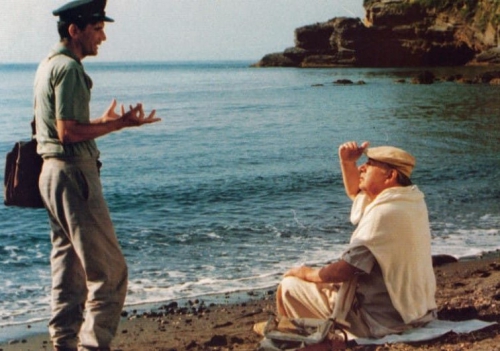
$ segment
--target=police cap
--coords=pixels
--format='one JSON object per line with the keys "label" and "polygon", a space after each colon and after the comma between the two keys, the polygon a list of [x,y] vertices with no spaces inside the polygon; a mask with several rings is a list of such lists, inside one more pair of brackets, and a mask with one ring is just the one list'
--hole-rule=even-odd
{"label": "police cap", "polygon": [[59,16],[61,22],[79,22],[88,23],[101,21],[110,22],[114,22],[114,20],[106,16],[105,12],[105,8],[107,0],[78,0],[70,2],[56,10],[52,11],[54,16]]}

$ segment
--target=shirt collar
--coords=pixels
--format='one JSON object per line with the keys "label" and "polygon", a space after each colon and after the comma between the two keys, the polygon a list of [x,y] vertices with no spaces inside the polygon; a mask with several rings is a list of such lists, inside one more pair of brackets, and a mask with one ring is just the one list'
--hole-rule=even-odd
{"label": "shirt collar", "polygon": [[57,55],[62,54],[71,58],[81,64],[81,62],[79,58],[61,42],[58,42],[53,48],[50,54],[50,58]]}

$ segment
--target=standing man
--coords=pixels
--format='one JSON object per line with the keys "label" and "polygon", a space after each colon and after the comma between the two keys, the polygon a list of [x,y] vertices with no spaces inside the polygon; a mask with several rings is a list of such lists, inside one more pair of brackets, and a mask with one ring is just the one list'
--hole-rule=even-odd
{"label": "standing man", "polygon": [[[277,314],[292,318],[315,318],[326,319],[330,317],[336,304],[343,307],[346,301],[338,301],[338,284],[349,284],[357,280],[354,303],[347,306],[346,321],[350,323],[349,332],[359,337],[380,337],[423,325],[436,317],[435,289],[436,285],[432,263],[428,215],[423,193],[411,182],[410,177],[415,164],[413,156],[401,149],[389,146],[370,148],[367,142],[359,145],[355,142],[346,142],[339,147],[339,155],[346,194],[353,200],[351,220],[357,227],[353,234],[349,245],[342,255],[340,260],[320,268],[314,268],[305,266],[293,268],[288,271],[278,288],[277,297]],[[367,155],[368,161],[358,167],[356,163],[363,154]]]}
{"label": "standing man", "polygon": [[127,267],[116,236],[107,205],[103,197],[99,174],[98,160],[99,152],[94,139],[123,128],[158,122],[154,109],[146,118],[141,103],[125,112],[122,105],[120,113],[115,112],[117,103],[115,99],[101,117],[91,120],[89,113],[90,92],[93,82],[85,72],[81,61],[87,56],[97,56],[99,46],[106,38],[104,30],[105,22],[113,22],[105,13],[106,0],[78,0],[69,3],[53,12],[54,16],[59,16],[58,29],[61,41],[39,66],[36,75],[34,89],[38,152],[45,159],[39,182],[40,189],[48,214],[51,228],[52,314],[48,327],[56,351],[108,350],[117,329],[127,290]]}

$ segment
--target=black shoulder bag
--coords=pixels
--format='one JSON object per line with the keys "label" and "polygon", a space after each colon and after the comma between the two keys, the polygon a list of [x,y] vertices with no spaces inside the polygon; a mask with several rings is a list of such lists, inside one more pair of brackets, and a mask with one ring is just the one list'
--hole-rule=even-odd
{"label": "black shoulder bag", "polygon": [[7,206],[13,206],[37,208],[44,208],[39,189],[38,182],[43,162],[41,156],[37,154],[37,142],[35,137],[36,133],[35,121],[33,120],[31,124],[32,130],[32,138],[28,141],[22,141],[16,142],[12,150],[7,153],[6,157],[4,181],[4,204]]}

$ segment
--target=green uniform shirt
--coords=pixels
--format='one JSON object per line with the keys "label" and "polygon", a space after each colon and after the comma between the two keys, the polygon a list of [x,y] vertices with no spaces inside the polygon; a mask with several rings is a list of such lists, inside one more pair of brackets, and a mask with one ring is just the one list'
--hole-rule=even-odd
{"label": "green uniform shirt", "polygon": [[36,127],[37,131],[38,153],[45,158],[50,157],[64,158],[73,157],[98,159],[99,151],[94,140],[62,144],[58,137],[56,120],[72,120],[82,123],[90,123],[89,105],[90,101],[92,82],[90,78],[85,72],[83,66],[76,56],[62,44],[58,44],[50,54],[39,66],[36,74],[34,86]]}

